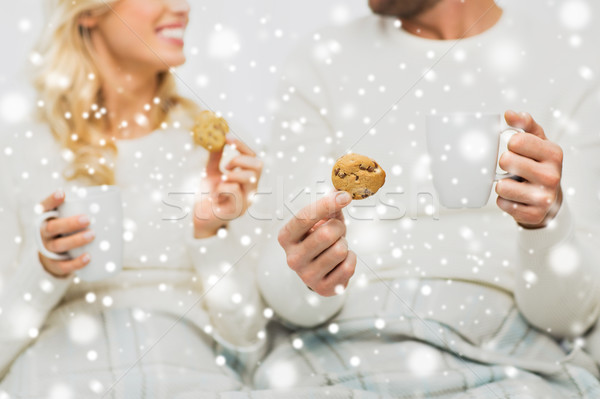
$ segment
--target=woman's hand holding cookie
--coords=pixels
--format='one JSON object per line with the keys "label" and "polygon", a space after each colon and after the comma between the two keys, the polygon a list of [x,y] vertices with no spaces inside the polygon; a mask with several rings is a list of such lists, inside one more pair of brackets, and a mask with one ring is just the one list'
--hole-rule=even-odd
{"label": "woman's hand holding cookie", "polygon": [[348,249],[348,243],[345,237],[346,229],[342,209],[352,201],[351,195],[344,191],[336,192],[309,205],[298,212],[279,232],[278,240],[286,253],[288,266],[295,271],[307,286],[322,296],[332,296],[340,292],[340,288],[345,288],[354,273],[357,261],[356,255]]}
{"label": "woman's hand holding cookie", "polygon": [[235,157],[225,166],[226,172],[222,172],[219,165],[222,157],[222,151],[210,152],[200,198],[194,205],[194,238],[205,238],[215,235],[219,228],[226,226],[228,222],[242,216],[251,204],[250,199],[257,189],[259,179],[262,172],[263,163],[249,147],[241,141],[230,136],[226,136],[227,143],[235,147],[240,154]]}

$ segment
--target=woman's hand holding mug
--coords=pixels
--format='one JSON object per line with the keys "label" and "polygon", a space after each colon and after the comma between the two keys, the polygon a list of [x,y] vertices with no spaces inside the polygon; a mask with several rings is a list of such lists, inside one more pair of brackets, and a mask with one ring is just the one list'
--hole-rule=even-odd
{"label": "woman's hand holding mug", "polygon": [[41,262],[48,272],[59,277],[65,276],[73,272],[83,281],[96,281],[112,277],[122,271],[123,245],[123,220],[121,195],[118,186],[97,186],[81,187],[69,193],[68,200],[63,192],[58,192],[44,200],[40,205],[43,212],[35,220],[37,245]]}
{"label": "woman's hand holding mug", "polygon": [[[49,251],[59,253],[64,253],[76,248],[82,247],[94,240],[95,236],[93,231],[87,229],[90,223],[90,219],[85,215],[76,215],[69,217],[48,219],[40,228],[40,233],[43,245]],[[58,277],[64,277],[76,270],[84,268],[90,261],[90,255],[85,253],[73,259],[63,260],[59,260],[51,259],[38,252],[39,259],[45,269],[51,274]],[[63,191],[58,191],[43,200],[40,204],[42,212],[47,212],[57,208],[65,201],[65,195]]]}

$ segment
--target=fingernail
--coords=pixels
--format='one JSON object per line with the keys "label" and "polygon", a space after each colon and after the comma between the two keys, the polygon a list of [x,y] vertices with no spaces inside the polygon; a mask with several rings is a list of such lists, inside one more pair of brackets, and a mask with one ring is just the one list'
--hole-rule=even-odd
{"label": "fingernail", "polygon": [[89,254],[88,255],[87,253],[83,255],[82,260],[85,263],[89,262],[91,258]]}
{"label": "fingernail", "polygon": [[89,224],[90,220],[88,216],[84,215],[83,215],[79,217],[79,222],[81,225],[85,225]]}
{"label": "fingernail", "polygon": [[84,238],[89,241],[90,241],[95,237],[95,233],[93,231],[89,231],[84,233]]}
{"label": "fingernail", "polygon": [[339,205],[345,205],[351,202],[351,198],[350,194],[344,191],[343,191],[336,193],[336,203]]}
{"label": "fingernail", "polygon": [[64,198],[64,192],[61,190],[59,190],[54,193],[54,198],[58,200]]}

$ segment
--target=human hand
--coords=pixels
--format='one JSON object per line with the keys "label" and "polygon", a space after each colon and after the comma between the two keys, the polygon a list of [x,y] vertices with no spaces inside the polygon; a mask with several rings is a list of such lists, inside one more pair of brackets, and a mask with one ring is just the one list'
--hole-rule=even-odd
{"label": "human hand", "polygon": [[[93,241],[95,237],[93,232],[87,228],[91,222],[86,215],[76,215],[70,217],[50,219],[41,226],[40,231],[44,247],[51,252],[60,253],[64,253],[76,248],[84,246]],[[85,253],[74,259],[61,261],[48,258],[38,252],[39,259],[46,271],[57,277],[64,277],[76,270],[82,269],[91,262],[89,254]],[[55,209],[63,203],[65,199],[65,195],[62,191],[58,191],[44,199],[40,204],[43,212],[49,211]]]}
{"label": "human hand", "polygon": [[511,179],[504,179],[499,181],[496,186],[496,191],[498,195],[497,204],[499,208],[511,215],[522,227],[530,229],[545,227],[556,215],[562,202],[562,193],[560,184],[562,173],[563,152],[560,146],[548,140],[542,127],[536,123],[530,114],[507,111],[505,115],[506,122],[511,126],[522,128],[526,133],[518,133],[512,136],[508,143],[508,151],[503,154],[499,162],[500,167],[509,173],[526,179],[521,182]]}
{"label": "human hand", "polygon": [[286,252],[288,266],[295,271],[307,286],[322,296],[332,296],[336,294],[336,287],[340,286],[345,288],[354,273],[357,261],[356,255],[348,249],[348,243],[345,237],[346,229],[342,209],[351,202],[351,197],[347,192],[336,192],[309,205],[298,212],[280,231],[278,237],[279,243]]}
{"label": "human hand", "polygon": [[256,192],[263,166],[263,163],[245,143],[228,135],[226,142],[238,150],[240,154],[233,158],[224,168],[228,171],[224,174],[219,167],[223,151],[210,153],[200,198],[194,205],[194,238],[205,238],[215,235],[218,229],[225,226],[230,221],[242,216],[251,204],[250,197]]}

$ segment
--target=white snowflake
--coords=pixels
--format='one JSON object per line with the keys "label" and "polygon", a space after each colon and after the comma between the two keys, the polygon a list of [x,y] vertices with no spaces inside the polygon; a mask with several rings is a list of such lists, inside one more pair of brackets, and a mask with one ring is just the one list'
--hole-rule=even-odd
{"label": "white snowflake", "polygon": [[209,56],[222,59],[226,58],[230,58],[236,54],[241,48],[239,37],[237,33],[232,29],[228,28],[224,28],[221,24],[217,24],[214,31],[210,35],[208,39],[208,52]]}
{"label": "white snowflake", "polygon": [[48,399],[71,399],[75,398],[75,394],[71,387],[64,383],[57,383],[52,386],[48,392]]}
{"label": "white snowflake", "polygon": [[68,335],[70,340],[75,343],[81,345],[86,345],[91,343],[97,338],[100,328],[99,324],[96,319],[86,314],[77,314],[68,323]]}
{"label": "white snowflake", "polygon": [[564,244],[552,249],[549,255],[550,266],[555,273],[561,276],[566,276],[575,272],[579,268],[581,258],[579,253],[576,248],[568,244]]}
{"label": "white snowflake", "polygon": [[13,124],[19,123],[25,119],[30,112],[31,108],[31,105],[27,98],[22,94],[17,92],[5,93],[0,100],[0,117],[4,121]]}
{"label": "white snowflake", "polygon": [[592,14],[590,7],[585,1],[579,0],[570,0],[564,2],[559,9],[559,18],[563,26],[569,29],[578,30],[585,28],[589,24]]}
{"label": "white snowflake", "polygon": [[439,368],[441,360],[440,356],[435,349],[424,346],[422,346],[412,350],[407,359],[408,366],[413,373],[417,376],[425,376],[429,375]]}

